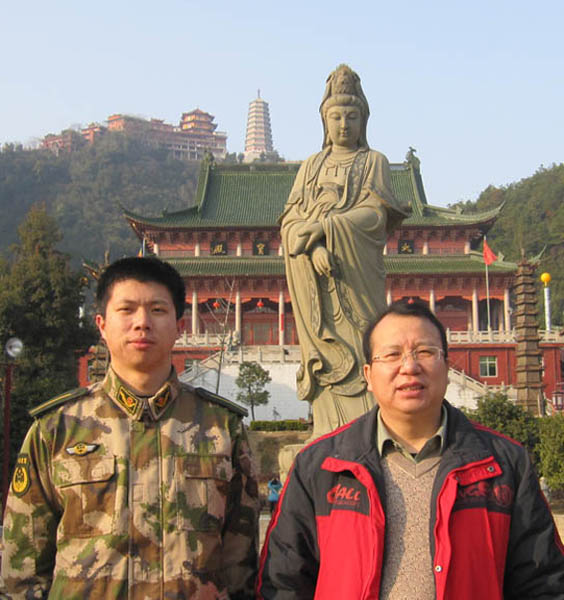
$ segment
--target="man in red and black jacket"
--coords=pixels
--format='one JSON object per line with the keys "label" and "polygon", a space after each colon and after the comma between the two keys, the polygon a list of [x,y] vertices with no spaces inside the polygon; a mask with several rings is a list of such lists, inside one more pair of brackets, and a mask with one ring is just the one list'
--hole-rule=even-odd
{"label": "man in red and black jacket", "polygon": [[446,335],[442,325],[425,305],[417,302],[393,304],[365,333],[365,378],[379,406],[360,418],[312,442],[298,456],[288,477],[265,539],[257,586],[259,599],[385,599],[406,598],[450,600],[564,598],[564,549],[526,450],[514,440],[472,422],[444,400],[448,372]]}

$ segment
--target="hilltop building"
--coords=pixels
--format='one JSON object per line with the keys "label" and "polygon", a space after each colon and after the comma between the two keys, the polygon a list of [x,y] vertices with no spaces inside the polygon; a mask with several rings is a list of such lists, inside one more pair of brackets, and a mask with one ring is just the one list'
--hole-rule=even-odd
{"label": "hilltop building", "polygon": [[256,99],[250,102],[248,114],[245,145],[244,162],[252,162],[265,156],[274,151],[273,144],[269,108],[269,104],[260,97],[260,90],[258,90]]}
{"label": "hilltop building", "polygon": [[178,126],[166,123],[162,120],[153,118],[149,120],[138,117],[120,114],[115,114],[108,117],[106,126],[94,123],[79,131],[67,130],[58,135],[50,134],[43,139],[41,147],[49,149],[58,155],[61,152],[72,152],[86,143],[91,144],[107,131],[117,131],[142,138],[146,142],[156,147],[168,149],[176,159],[197,161],[202,160],[207,151],[218,160],[223,160],[226,155],[227,133],[216,131],[217,125],[214,121],[214,116],[199,109],[195,109],[189,112],[183,113]]}

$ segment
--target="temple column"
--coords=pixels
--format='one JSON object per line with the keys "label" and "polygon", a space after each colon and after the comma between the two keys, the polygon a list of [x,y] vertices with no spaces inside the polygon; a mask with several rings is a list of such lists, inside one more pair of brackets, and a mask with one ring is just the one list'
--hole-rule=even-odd
{"label": "temple column", "polygon": [[240,343],[242,343],[241,322],[241,298],[240,291],[237,289],[235,297],[235,331],[238,336]]}
{"label": "temple column", "polygon": [[431,288],[429,294],[429,306],[430,310],[434,313],[436,312],[435,307],[435,293],[433,288]]}
{"label": "temple column", "polygon": [[279,290],[279,309],[278,313],[279,329],[279,345],[282,346],[284,345],[284,295],[283,290]]}
{"label": "temple column", "polygon": [[198,295],[195,289],[192,294],[192,335],[198,334]]}
{"label": "temple column", "polygon": [[511,331],[510,307],[510,295],[509,288],[505,288],[504,293],[504,317],[505,331],[507,332]]}
{"label": "temple column", "polygon": [[475,286],[472,292],[472,328],[474,332],[479,332],[479,314],[478,309],[479,311],[478,300],[478,292]]}

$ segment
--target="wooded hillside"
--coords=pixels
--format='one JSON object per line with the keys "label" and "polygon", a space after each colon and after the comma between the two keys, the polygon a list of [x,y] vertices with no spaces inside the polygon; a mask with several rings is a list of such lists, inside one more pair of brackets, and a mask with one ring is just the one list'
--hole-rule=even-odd
{"label": "wooded hillside", "polygon": [[[488,243],[496,253],[503,253],[506,259],[516,262],[520,259],[522,247],[528,259],[544,251],[537,272],[537,276],[546,271],[552,275],[551,290],[552,322],[564,326],[564,163],[546,168],[542,167],[533,175],[503,187],[490,186],[483,191],[475,202],[470,201],[459,204],[465,211],[483,211],[505,203],[500,216],[488,235]],[[539,318],[542,327],[544,327],[544,316],[540,311]],[[543,297],[540,291],[542,285],[539,281],[539,297]],[[538,307],[542,312],[542,302]]]}
{"label": "wooded hillside", "polygon": [[139,248],[139,241],[123,217],[120,205],[147,215],[158,215],[164,209],[173,210],[188,207],[193,200],[200,165],[172,159],[166,151],[153,148],[137,140],[118,133],[108,133],[93,145],[84,147],[70,154],[66,153],[58,156],[47,150],[26,150],[7,144],[0,153],[0,252],[16,241],[17,228],[32,205],[42,202],[51,215],[55,217],[64,237],[60,248],[69,253],[75,266],[84,258],[101,261],[105,251],[109,249],[114,259],[126,254],[136,253]]}

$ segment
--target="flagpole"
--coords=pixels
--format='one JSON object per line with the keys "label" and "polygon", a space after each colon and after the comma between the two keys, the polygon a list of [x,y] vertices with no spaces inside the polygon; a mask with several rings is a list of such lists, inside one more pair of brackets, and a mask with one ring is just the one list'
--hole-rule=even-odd
{"label": "flagpole", "polygon": [[[487,261],[483,261],[485,262],[486,282],[487,305],[487,325],[488,333],[491,329],[490,306],[489,284],[488,265]],[[484,236],[484,243],[487,243],[486,236]]]}

